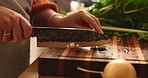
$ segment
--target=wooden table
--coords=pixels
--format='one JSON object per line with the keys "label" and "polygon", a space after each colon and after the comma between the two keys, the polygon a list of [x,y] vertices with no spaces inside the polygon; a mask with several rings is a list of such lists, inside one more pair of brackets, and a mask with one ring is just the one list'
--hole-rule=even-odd
{"label": "wooden table", "polygon": [[43,76],[39,76],[38,71],[38,60],[37,60],[31,64],[18,78],[67,78],[65,77],[51,77]]}

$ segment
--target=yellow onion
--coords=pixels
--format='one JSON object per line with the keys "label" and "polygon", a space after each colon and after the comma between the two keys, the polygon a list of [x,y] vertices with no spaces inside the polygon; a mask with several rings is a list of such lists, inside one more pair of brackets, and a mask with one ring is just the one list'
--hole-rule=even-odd
{"label": "yellow onion", "polygon": [[128,62],[125,60],[114,60],[110,62],[105,66],[103,73],[103,78],[136,78],[136,72],[132,64]]}
{"label": "yellow onion", "polygon": [[136,78],[136,71],[133,66],[132,64],[125,60],[114,60],[110,62],[105,66],[105,67],[103,71],[104,72],[98,71],[89,70],[79,67],[77,67],[78,70],[89,73],[101,74],[103,78]]}

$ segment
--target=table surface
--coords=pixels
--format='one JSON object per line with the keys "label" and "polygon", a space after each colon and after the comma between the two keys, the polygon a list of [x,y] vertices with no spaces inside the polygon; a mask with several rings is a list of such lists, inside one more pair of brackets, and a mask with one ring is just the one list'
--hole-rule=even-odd
{"label": "table surface", "polygon": [[53,77],[43,76],[39,76],[38,71],[38,60],[37,60],[31,64],[18,78],[68,78],[66,77]]}

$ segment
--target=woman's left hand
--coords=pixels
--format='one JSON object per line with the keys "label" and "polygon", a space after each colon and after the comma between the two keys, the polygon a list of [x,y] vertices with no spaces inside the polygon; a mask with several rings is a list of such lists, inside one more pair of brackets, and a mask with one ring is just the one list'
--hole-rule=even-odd
{"label": "woman's left hand", "polygon": [[99,32],[102,33],[103,33],[102,29],[101,28],[100,22],[99,21],[96,17],[89,13],[85,11],[79,11],[77,12],[76,12],[70,15],[63,17],[59,16],[55,16],[51,19],[50,24],[53,26],[57,26],[61,27],[62,25],[62,27],[75,28],[89,29],[93,30],[94,29]]}

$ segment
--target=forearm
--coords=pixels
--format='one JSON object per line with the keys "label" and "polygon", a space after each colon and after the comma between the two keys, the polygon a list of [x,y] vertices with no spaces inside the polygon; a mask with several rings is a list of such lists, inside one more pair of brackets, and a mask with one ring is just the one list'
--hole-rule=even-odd
{"label": "forearm", "polygon": [[31,22],[33,26],[49,26],[49,17],[55,13],[58,12],[58,8],[56,4],[47,0],[33,0],[32,9],[30,16],[31,16]]}
{"label": "forearm", "polygon": [[47,8],[35,14],[34,15],[32,19],[32,24],[35,26],[49,26],[49,17],[54,14],[56,13],[56,12],[49,8]]}

